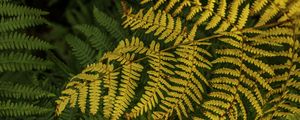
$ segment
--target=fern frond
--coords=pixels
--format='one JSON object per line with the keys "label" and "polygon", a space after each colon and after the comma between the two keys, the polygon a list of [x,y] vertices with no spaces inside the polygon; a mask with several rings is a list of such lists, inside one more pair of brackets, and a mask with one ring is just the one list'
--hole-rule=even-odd
{"label": "fern frond", "polygon": [[[182,114],[186,117],[188,117],[186,110],[194,111],[194,106],[193,108],[192,102],[199,104],[202,99],[203,99],[202,94],[204,91],[204,86],[209,84],[204,76],[198,69],[210,69],[210,67],[211,63],[204,58],[202,56],[203,52],[204,54],[207,53],[200,50],[196,50],[201,47],[194,44],[190,44],[188,45],[183,45],[178,48],[175,53],[179,56],[180,56],[177,60],[180,64],[175,65],[176,67],[180,69],[181,70],[176,70],[175,73],[181,78],[169,78],[169,80],[173,82],[182,85],[177,87],[173,86],[170,89],[175,92],[170,92],[166,98],[162,101],[163,104],[159,106],[163,108],[164,108],[165,113],[161,114],[163,115],[162,117],[166,119],[172,114],[174,109],[175,110],[180,120],[181,118],[182,120]],[[204,85],[200,82],[202,82],[206,84]],[[200,80],[196,79],[200,77]]]}
{"label": "fern frond", "polygon": [[82,85],[78,86],[79,93],[78,100],[78,104],[80,109],[82,113],[85,113],[86,109],[86,103],[88,95],[88,86],[85,85],[87,84],[80,84]]}
{"label": "fern frond", "polygon": [[99,24],[100,25],[104,27],[110,34],[118,40],[121,40],[126,38],[126,32],[124,31],[123,30],[120,23],[119,23],[115,20],[109,16],[104,13],[100,11],[96,8],[94,8],[93,13],[96,20]]}
{"label": "fern frond", "polygon": [[24,6],[17,5],[10,3],[3,3],[1,4],[0,5],[0,15],[3,16],[3,15],[12,16],[31,15],[36,16],[45,15],[49,13],[44,11],[43,11],[39,9],[31,8]]}
{"label": "fern frond", "polygon": [[[180,18],[176,18],[174,19],[171,15],[166,13],[167,12],[159,11],[156,15],[153,10],[154,9],[150,9],[145,13],[147,14],[143,15],[143,10],[141,10],[136,14],[132,14],[130,11],[126,16],[125,14],[126,19],[123,23],[126,29],[128,26],[133,30],[140,28],[148,30],[146,32],[146,33],[155,32],[154,35],[160,37],[158,38],[162,40],[165,39],[165,43],[167,43],[175,40],[176,41],[175,44],[177,44],[184,40],[181,35],[185,34],[187,33],[183,33],[181,20]],[[177,37],[177,36],[181,36],[181,37]]]}
{"label": "fern frond", "polygon": [[139,64],[135,63],[130,63],[132,64],[124,65],[122,75],[122,82],[120,85],[121,87],[119,88],[120,94],[120,96],[117,96],[116,99],[115,103],[117,103],[113,106],[115,106],[112,116],[112,119],[119,119],[120,116],[124,113],[126,108],[128,108],[135,94],[135,89],[137,86],[136,81],[139,81],[141,74],[140,76],[140,72],[143,70],[143,66]]}
{"label": "fern frond", "polygon": [[249,4],[247,4],[246,7],[243,8],[242,12],[238,21],[238,23],[237,28],[240,29],[241,29],[245,26],[249,16],[250,11],[249,6]]}
{"label": "fern frond", "polygon": [[66,96],[60,96],[58,100],[55,101],[57,105],[56,107],[55,114],[57,115],[61,115],[63,110],[65,110],[65,109],[67,105],[70,101],[70,97]]}
{"label": "fern frond", "polygon": [[259,117],[260,116],[263,114],[262,108],[260,104],[260,100],[259,102],[258,100],[253,93],[249,92],[251,91],[246,88],[242,86],[238,86],[238,90],[249,100],[251,104],[255,109]]}
{"label": "fern frond", "polygon": [[19,29],[23,29],[29,27],[31,27],[45,23],[46,21],[45,19],[39,16],[16,16],[18,17],[5,18],[1,18],[0,21],[0,32],[6,32],[13,31]]}
{"label": "fern frond", "polygon": [[96,114],[99,108],[100,97],[101,93],[100,85],[102,81],[100,80],[96,80],[92,82],[91,82],[89,87],[89,91],[90,107],[90,113],[94,115]]}
{"label": "fern frond", "polygon": [[103,112],[105,113],[103,113],[105,118],[110,118],[111,114],[113,113],[114,105],[115,103],[116,105],[116,101],[117,91],[118,81],[116,80],[118,75],[119,75],[119,72],[111,72],[113,71],[113,67],[111,64],[107,69],[109,73],[106,75],[105,74],[103,81],[104,79],[104,87],[107,88],[108,88],[108,94],[103,97],[104,98],[103,103],[104,101],[103,106],[104,104],[103,110],[104,108]]}
{"label": "fern frond", "polygon": [[[277,7],[279,0],[275,0],[273,4],[272,2],[271,4],[264,12],[261,16],[257,24],[255,25],[258,26],[262,25],[266,23],[270,20],[277,14],[279,13],[277,12],[281,12],[280,11],[279,7]],[[282,2],[286,2],[283,4],[287,4],[285,3],[289,1],[285,0],[283,1],[279,1]]]}
{"label": "fern frond", "polygon": [[1,35],[0,40],[0,50],[4,50],[8,49],[15,50],[20,49],[37,50],[46,50],[51,48],[54,46],[52,46],[48,43],[37,38],[31,36],[27,36],[26,34],[15,33],[11,33],[9,34],[5,34]]}
{"label": "fern frond", "polygon": [[43,90],[40,88],[31,86],[27,86],[18,84],[13,85],[9,83],[4,82],[0,82],[0,96],[2,97],[9,98],[13,98],[17,99],[21,98],[28,99],[38,99],[44,97],[51,97],[55,96],[54,94],[50,93],[47,91]]}
{"label": "fern frond", "polygon": [[72,89],[67,89],[63,91],[62,90],[62,94],[65,94],[70,96],[69,103],[70,103],[70,107],[74,108],[77,102],[78,98],[78,94],[76,90]]}
{"label": "fern frond", "polygon": [[145,94],[142,95],[142,97],[137,104],[138,105],[133,108],[129,114],[130,117],[134,118],[141,114],[142,114],[153,109],[153,106],[157,106],[156,105],[159,101],[158,102],[158,97],[163,98],[161,99],[165,98],[164,92],[169,92],[168,88],[170,88],[171,87],[169,81],[166,80],[167,76],[174,75],[174,72],[170,69],[174,68],[174,66],[168,62],[172,61],[176,61],[173,54],[165,52],[160,51],[160,44],[153,41],[150,45],[149,49],[146,54],[150,57],[148,61],[150,65],[151,69],[151,70],[147,71],[148,74],[151,81],[150,80],[145,88]]}
{"label": "fern frond", "polygon": [[[209,0],[205,1],[195,0],[159,0],[151,2],[153,0],[142,0],[141,4],[150,4],[139,10],[125,9],[123,26],[142,33],[154,33],[149,35],[164,42],[154,40],[144,43],[138,38],[127,39],[120,41],[118,46],[112,51],[106,53],[98,62],[87,67],[71,81],[67,89],[76,88],[76,81],[86,86],[90,90],[91,84],[97,80],[103,80],[103,88],[99,88],[99,82],[92,92],[84,92],[88,97],[93,99],[88,107],[86,98],[82,99],[84,108],[93,108],[89,110],[94,114],[99,110],[97,102],[103,95],[103,116],[107,119],[138,119],[139,115],[149,119],[188,119],[192,116],[196,119],[266,119],[274,119],[287,116],[294,112],[299,112],[298,107],[294,107],[300,102],[300,98],[297,92],[299,88],[298,81],[300,76],[298,51],[299,45],[297,41],[299,31],[291,28],[297,24],[297,7],[287,2],[299,3],[293,0],[253,1],[235,0],[231,1],[225,0]],[[61,100],[59,107],[69,104],[74,107],[76,98],[66,94]],[[265,18],[270,10],[270,18]],[[289,17],[289,10],[294,16]],[[137,82],[142,78],[147,81]],[[135,89],[141,87],[142,92]],[[123,7],[127,8],[125,2]]]}
{"label": "fern frond", "polygon": [[3,102],[5,101],[0,101],[0,116],[7,116],[18,117],[30,115],[37,115],[35,114],[41,115],[49,112],[52,111],[50,108],[46,108],[38,106],[34,106],[33,104],[23,103],[14,103],[9,101]]}
{"label": "fern frond", "polygon": [[114,50],[113,53],[120,53],[120,54],[129,52],[133,52],[137,54],[142,54],[148,51],[149,48],[144,47],[144,43],[138,38],[133,37],[130,42],[128,39],[127,39],[120,41],[118,45]]}
{"label": "fern frond", "polygon": [[4,53],[0,54],[0,72],[7,71],[20,71],[37,70],[44,70],[51,67],[53,64],[52,62],[43,60],[40,58],[38,58],[29,54],[24,53],[15,53],[11,52],[13,53]]}
{"label": "fern frond", "polygon": [[226,7],[227,5],[226,0],[221,0],[220,2],[220,6],[219,4],[217,15],[213,16],[212,18],[207,25],[205,29],[207,30],[212,28],[216,27],[219,22],[221,22],[223,16],[224,18],[225,16]]}
{"label": "fern frond", "polygon": [[251,7],[251,14],[253,14],[257,13],[262,10],[265,5],[268,4],[269,1],[267,0],[262,0],[260,1],[256,0],[258,1],[254,1],[253,5]]}
{"label": "fern frond", "polygon": [[77,31],[78,30],[84,34],[88,39],[89,43],[90,41],[91,46],[98,50],[101,50],[105,48],[105,46],[104,45],[108,42],[106,41],[110,38],[107,35],[98,28],[94,26],[88,25],[77,25],[74,27]]}
{"label": "fern frond", "polygon": [[71,35],[67,35],[65,38],[68,44],[72,47],[73,53],[76,57],[76,58],[80,63],[80,64],[84,66],[85,65],[86,65],[95,61],[96,51],[90,47],[90,45],[82,41],[82,40],[75,36]]}

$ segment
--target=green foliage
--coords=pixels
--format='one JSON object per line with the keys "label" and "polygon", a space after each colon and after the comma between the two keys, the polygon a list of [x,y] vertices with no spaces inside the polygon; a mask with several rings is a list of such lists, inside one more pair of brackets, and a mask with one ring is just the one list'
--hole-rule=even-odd
{"label": "green foliage", "polygon": [[10,84],[8,83],[0,82],[0,96],[3,98],[10,98],[21,99],[19,98],[26,99],[38,99],[46,97],[51,97],[55,96],[55,95],[38,87],[26,85],[16,84],[14,85],[10,83]]}
{"label": "green foliage", "polygon": [[[1,3],[0,14],[1,18],[0,23],[0,44],[1,42],[0,49],[1,53],[0,72],[9,71],[23,71],[36,69],[37,70],[43,70],[51,66],[51,61],[45,61],[40,58],[30,54],[27,52],[18,52],[18,50],[48,50],[53,47],[48,43],[31,36],[26,36],[28,35],[18,32],[13,32],[19,29],[23,29],[29,27],[38,25],[47,22],[40,16],[48,13],[37,9],[35,9],[26,7],[8,2],[4,2],[6,3]],[[16,52],[13,51],[16,50]]]}
{"label": "green foliage", "polygon": [[[76,57],[80,63],[81,64],[84,66],[88,64],[90,64],[95,61],[95,50],[88,44],[84,42],[77,37],[72,35],[67,35],[65,39],[69,45],[73,48],[73,53]],[[89,59],[86,59],[87,58]]]}
{"label": "green foliage", "polygon": [[34,115],[38,115],[47,113],[51,111],[51,109],[48,109],[43,107],[35,106],[31,104],[19,102],[20,103],[14,103],[9,101],[5,102],[1,102],[0,100],[0,116],[5,116],[16,117]]}
{"label": "green foliage", "polygon": [[125,39],[126,37],[126,32],[122,28],[119,23],[120,22],[118,22],[109,16],[104,13],[100,11],[96,8],[94,8],[93,12],[96,20],[99,24],[99,25],[104,27],[111,35],[112,36],[116,39],[119,40]]}
{"label": "green foliage", "polygon": [[[64,38],[71,47],[72,47],[73,55],[75,55],[77,60],[79,61],[82,66],[85,66],[94,62],[101,56],[103,55],[103,51],[106,51],[112,48],[107,46],[114,46],[113,43],[109,43],[109,42],[112,38],[116,39],[120,39],[125,38],[125,37],[127,33],[124,29],[121,28],[120,23],[115,20],[109,16],[95,8],[94,7],[94,12],[95,20],[98,24],[101,27],[99,27],[95,25],[89,25],[85,24],[81,25],[75,25],[74,28],[75,30],[80,32],[84,37],[77,37],[72,35],[68,35]],[[117,42],[118,40],[114,41]]]}
{"label": "green foliage", "polygon": [[32,50],[47,50],[52,48],[52,45],[51,45],[47,42],[41,40],[37,38],[30,36],[25,35],[27,34],[17,33],[13,33],[5,34],[5,33],[1,35],[0,40],[0,50],[25,50],[23,49]]}
{"label": "green foliage", "polygon": [[[35,70],[36,71],[42,71],[48,69],[50,69],[53,65],[52,61],[37,56],[33,53],[40,51],[44,51],[54,48],[49,43],[32,36],[25,34],[25,30],[29,27],[43,24],[47,21],[41,16],[49,13],[41,10],[20,5],[11,1],[1,1],[0,4],[0,52],[0,72],[3,76],[8,75],[12,72],[22,72]],[[33,86],[28,84],[20,84],[7,81],[11,81],[15,78],[13,76],[8,78],[1,77],[0,82],[0,115],[1,119],[18,118],[25,119],[30,116],[36,116],[35,118],[51,113],[55,109],[47,104],[48,100],[41,100],[44,99],[49,99],[54,97],[55,95],[38,87]],[[26,79],[23,75],[23,77],[20,81],[26,81]],[[41,104],[37,101],[44,101],[45,103]]]}
{"label": "green foliage", "polygon": [[110,43],[107,43],[108,39],[110,39],[106,34],[97,27],[96,26],[86,25],[76,25],[78,26],[73,27],[77,30],[83,33],[88,39],[90,45],[97,50],[106,49],[107,49],[105,45],[107,45]]}
{"label": "green foliage", "polygon": [[20,71],[37,70],[44,70],[50,67],[52,63],[53,62],[47,61],[45,61],[41,59],[26,53],[19,53],[16,52],[8,54],[6,53],[1,53],[0,56],[0,72],[9,71]]}

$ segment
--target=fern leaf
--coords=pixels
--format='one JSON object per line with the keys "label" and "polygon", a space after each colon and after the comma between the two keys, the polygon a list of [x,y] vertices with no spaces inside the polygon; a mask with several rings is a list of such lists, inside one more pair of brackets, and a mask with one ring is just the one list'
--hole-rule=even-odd
{"label": "fern leaf", "polygon": [[167,88],[171,87],[169,82],[165,79],[165,77],[170,75],[174,75],[174,71],[173,73],[170,69],[175,67],[167,62],[168,61],[175,61],[173,57],[175,55],[160,51],[160,44],[153,41],[150,45],[149,49],[146,54],[149,55],[150,59],[149,60],[150,66],[152,69],[147,72],[151,81],[149,81],[147,87],[146,85],[145,93],[139,101],[137,106],[134,107],[129,114],[130,116],[134,118],[138,116],[139,114],[143,114],[145,112],[152,110],[152,107],[147,107],[150,106],[154,106],[158,103],[157,98],[157,94],[160,98],[164,98],[166,96],[162,93],[164,92],[168,92]]}
{"label": "fern leaf", "polygon": [[125,28],[128,26],[130,26],[132,30],[139,28],[147,29],[146,33],[149,33],[155,31],[154,35],[157,36],[159,36],[159,39],[163,39],[166,38],[165,43],[171,42],[172,41],[176,39],[177,43],[179,43],[183,40],[182,39],[180,40],[175,36],[179,36],[177,35],[182,34],[181,21],[179,18],[174,19],[171,15],[161,11],[159,11],[156,15],[152,9],[149,9],[145,15],[143,17],[142,12],[142,10],[137,13],[138,14],[134,14],[128,13],[130,14],[126,15],[126,19],[123,23]]}
{"label": "fern leaf", "polygon": [[63,110],[65,109],[67,105],[70,101],[70,97],[66,96],[60,96],[58,100],[55,101],[57,105],[56,106],[55,114],[57,115],[61,115]]}
{"label": "fern leaf", "polygon": [[77,37],[71,35],[67,35],[65,39],[66,39],[67,43],[72,47],[73,53],[76,57],[78,61],[79,60],[81,65],[83,65],[83,66],[88,64],[94,62],[96,54],[94,49],[91,48],[90,45],[89,45],[81,40]]}
{"label": "fern leaf", "polygon": [[26,34],[15,33],[11,33],[9,34],[4,34],[4,35],[0,37],[0,50],[10,49],[14,50],[19,49],[39,50],[46,50],[52,48],[52,46],[48,43],[37,38],[25,35]]}
{"label": "fern leaf", "polygon": [[227,6],[226,0],[221,0],[220,3],[219,8],[218,6],[218,11],[216,15],[212,17],[212,18],[207,25],[205,29],[207,30],[212,28],[216,27],[218,23],[222,20],[223,17],[225,17],[226,6]]}
{"label": "fern leaf", "polygon": [[132,64],[124,65],[122,72],[123,75],[121,76],[123,79],[121,84],[120,85],[121,87],[119,88],[120,92],[120,96],[118,96],[116,97],[116,101],[115,108],[112,115],[113,116],[112,119],[119,119],[119,118],[125,111],[125,109],[129,107],[129,105],[133,98],[135,94],[135,89],[137,86],[136,81],[138,81],[140,77],[140,73],[143,69],[143,66],[139,64],[134,63],[130,63]]}
{"label": "fern leaf", "polygon": [[262,8],[270,1],[266,0],[257,1],[259,0],[255,1],[254,2],[254,3],[251,8],[252,14],[258,13],[258,12],[262,10],[260,9],[264,9]]}
{"label": "fern leaf", "polygon": [[250,12],[249,8],[249,4],[248,3],[246,7],[244,7],[244,10],[243,8],[242,12],[238,21],[238,23],[237,28],[240,29],[241,29],[245,26],[248,19],[249,14]]}
{"label": "fern leaf", "polygon": [[143,54],[148,51],[148,48],[145,47],[143,42],[138,39],[140,38],[135,38],[134,36],[131,40],[130,42],[128,39],[127,39],[120,41],[118,45],[114,50],[113,53],[118,53],[122,54],[124,53],[133,52],[137,54]]}
{"label": "fern leaf", "polygon": [[[63,93],[61,94],[65,94],[70,96],[69,100],[70,106],[70,107],[74,108],[77,102],[78,98],[78,94],[76,90],[72,89],[67,89],[61,92]],[[63,97],[62,99],[64,99]],[[59,102],[58,100],[57,102]]]}
{"label": "fern leaf", "polygon": [[109,16],[104,13],[100,11],[96,8],[95,7],[93,11],[95,18],[99,24],[100,25],[106,28],[107,31],[114,37],[119,40],[125,39],[126,37],[126,32],[124,31],[123,30],[119,23],[115,20]]}
{"label": "fern leaf", "polygon": [[[276,4],[275,2],[274,4],[270,4],[272,5],[268,7],[261,16],[257,24],[255,25],[258,26],[262,25],[266,23],[274,17],[280,10],[275,4]],[[287,2],[289,1],[284,1]]]}
{"label": "fern leaf", "polygon": [[45,23],[47,21],[43,18],[38,16],[16,16],[18,17],[6,18],[1,18],[0,21],[0,32],[6,32],[13,31],[19,29],[23,29],[29,27],[31,27]]}
{"label": "fern leaf", "polygon": [[77,31],[78,30],[84,34],[88,39],[88,40],[93,48],[97,49],[98,50],[102,50],[107,47],[105,45],[109,44],[107,42],[108,38],[109,39],[107,35],[104,33],[98,28],[94,26],[88,25],[77,25],[74,27]]}
{"label": "fern leaf", "polygon": [[1,4],[0,5],[0,14],[1,16],[5,15],[9,16],[13,16],[30,15],[38,16],[41,15],[45,15],[49,13],[38,9],[33,8],[29,8],[25,6],[16,5],[11,3],[3,3]]}
{"label": "fern leaf", "polygon": [[257,99],[254,94],[250,92],[251,91],[246,88],[241,86],[238,86],[238,90],[243,94],[244,94],[245,98],[246,96],[247,98],[255,109],[258,115],[261,116],[263,114],[262,109],[260,103]]}
{"label": "fern leaf", "polygon": [[89,94],[90,98],[89,96],[90,102],[90,113],[94,115],[96,114],[99,108],[99,105],[101,92],[100,88],[101,80],[96,80],[92,82],[91,81],[89,88]]}
{"label": "fern leaf", "polygon": [[105,113],[103,113],[105,118],[110,118],[110,117],[113,112],[114,108],[114,104],[116,104],[116,100],[117,92],[118,81],[116,79],[119,73],[120,72],[112,72],[113,68],[113,66],[111,65],[106,69],[111,73],[108,73],[108,74],[104,76],[104,87],[107,88],[108,88],[108,94],[103,97],[104,98],[103,103],[104,101],[103,106],[104,104],[103,110],[104,108],[103,112]]}
{"label": "fern leaf", "polygon": [[240,109],[242,112],[243,120],[247,120],[247,114],[246,107],[241,99],[242,98],[238,95],[240,94],[236,94],[236,100]]}
{"label": "fern leaf", "polygon": [[20,99],[18,98],[31,99],[38,99],[44,97],[51,97],[56,96],[52,93],[50,93],[46,91],[36,87],[28,86],[17,84],[13,85],[10,83],[0,82],[0,96],[2,97],[11,98]]}
{"label": "fern leaf", "polygon": [[42,59],[25,53],[26,54],[18,53],[12,53],[6,54],[8,53],[3,53],[1,54],[0,55],[0,72],[7,71],[25,71],[37,69],[38,70],[44,70],[51,67],[53,64],[52,62],[43,60]]}
{"label": "fern leaf", "polygon": [[78,102],[79,107],[82,113],[85,113],[86,109],[86,104],[88,93],[88,86],[84,85],[86,84],[80,84],[82,85],[78,86],[79,93]]}
{"label": "fern leaf", "polygon": [[35,106],[31,104],[25,103],[14,103],[9,101],[3,102],[5,101],[0,101],[0,116],[8,116],[17,117],[33,115],[41,115],[49,112],[52,111],[50,108],[46,108],[38,106]]}

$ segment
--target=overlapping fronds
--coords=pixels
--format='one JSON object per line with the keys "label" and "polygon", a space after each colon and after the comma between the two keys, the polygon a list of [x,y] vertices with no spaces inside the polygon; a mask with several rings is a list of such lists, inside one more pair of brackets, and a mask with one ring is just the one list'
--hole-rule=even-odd
{"label": "overlapping fronds", "polygon": [[[58,101],[57,114],[61,113],[68,104],[73,108],[78,100],[79,109],[91,108],[90,113],[95,114],[99,108],[94,106],[103,105],[103,116],[108,119],[137,119],[141,116],[147,116],[147,119],[234,119],[275,119],[281,117],[286,117],[292,114],[299,113],[299,74],[298,57],[299,11],[297,7],[300,3],[296,0],[278,0],[270,1],[266,0],[256,1],[235,0],[231,1],[225,0],[209,0],[205,1],[195,0],[143,0],[139,3],[145,6],[138,10],[124,6],[123,27],[136,31],[141,31],[158,39],[144,42],[135,37],[120,41],[118,46],[113,51],[107,52],[96,63],[89,66],[71,80],[65,91],[72,91],[72,93],[63,93]],[[87,100],[92,98],[91,104],[87,107]],[[96,87],[89,85],[98,80]],[[77,100],[81,96],[85,97]],[[99,105],[95,101],[100,101]]]}
{"label": "overlapping fronds", "polygon": [[159,101],[159,99],[163,99],[166,97],[165,93],[168,93],[171,86],[167,78],[175,74],[174,73],[171,69],[175,66],[169,63],[172,61],[176,61],[173,57],[175,56],[174,55],[170,53],[161,51],[160,44],[153,41],[152,41],[146,54],[150,57],[148,61],[151,68],[149,71],[147,71],[150,80],[147,82],[147,86],[145,86],[145,94],[143,94],[141,98],[137,104],[138,105],[133,108],[129,114],[130,117],[135,117],[146,112],[151,110],[156,106]]}
{"label": "overlapping fronds", "polygon": [[[300,103],[299,98],[299,93],[297,92],[300,88],[299,83],[299,58],[298,54],[299,44],[299,36],[296,34],[299,33],[299,27],[293,26],[289,27],[294,28],[290,31],[281,32],[294,39],[288,44],[290,47],[289,49],[283,52],[283,54],[287,54],[286,56],[282,56],[288,58],[286,62],[279,65],[273,66],[273,69],[277,72],[276,76],[273,77],[268,79],[269,83],[274,85],[274,89],[273,91],[269,91],[266,95],[267,98],[265,107],[267,108],[264,113],[263,119],[275,118],[282,117],[288,117],[293,115],[294,114],[299,113],[300,110],[298,106],[295,106]],[[281,86],[276,86],[276,84],[281,84]],[[286,70],[283,73],[282,70]]]}
{"label": "overlapping fronds", "polygon": [[38,9],[26,7],[7,2],[2,2],[4,3],[0,3],[0,16],[4,16],[6,17],[1,17],[0,24],[0,32],[12,31],[17,29],[21,29],[45,23],[46,21],[45,19],[41,17],[41,15],[45,15],[49,13]]}
{"label": "overlapping fronds", "polygon": [[[1,99],[0,104],[0,114],[1,118],[10,117],[21,117],[35,115],[41,115],[46,114],[54,110],[49,107],[43,106],[39,106],[35,104],[31,103],[35,100],[40,99],[53,97],[55,96],[54,94],[37,87],[35,87],[28,85],[23,85],[7,82],[0,81],[0,95]],[[22,100],[22,102],[18,102],[14,101],[17,99],[18,100]]]}
{"label": "overlapping fronds", "polygon": [[[0,72],[9,71],[17,71],[40,70],[44,70],[51,67],[52,63],[50,61],[44,60],[29,53],[27,50],[48,50],[52,48],[50,44],[35,37],[29,36],[25,34],[18,32],[12,32],[14,31],[37,25],[42,24],[46,22],[42,15],[46,15],[47,12],[37,9],[21,6],[23,5],[17,5],[8,1],[0,3],[0,50],[1,54],[0,61]],[[20,51],[24,50],[27,52],[22,53]]]}
{"label": "overlapping fronds", "polygon": [[[46,57],[43,58],[35,56],[35,51],[39,51],[40,53],[44,53],[48,50],[54,47],[47,42],[39,39],[39,38],[27,35],[24,33],[26,28],[46,23],[46,20],[41,16],[49,13],[38,9],[37,9],[15,4],[15,1],[7,0],[1,0],[0,3],[0,69],[0,73],[13,72],[21,71],[22,72],[26,71],[45,70],[51,68],[53,65],[52,61],[47,60]],[[8,83],[8,81],[12,81],[10,77],[0,81],[0,95],[1,99],[0,104],[0,115],[2,119],[11,118],[23,118],[28,116],[49,114],[54,110],[44,104],[43,106],[38,106],[38,100],[48,98],[56,96],[55,95],[35,86],[29,85],[22,85],[19,83]],[[25,81],[27,80],[22,78],[20,81]],[[23,102],[16,102],[21,101]]]}

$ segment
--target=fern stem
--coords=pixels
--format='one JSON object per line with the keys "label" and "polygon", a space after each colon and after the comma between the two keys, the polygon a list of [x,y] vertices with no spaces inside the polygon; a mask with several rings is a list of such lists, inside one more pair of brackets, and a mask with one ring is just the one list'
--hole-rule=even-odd
{"label": "fern stem", "polygon": [[47,51],[48,56],[50,59],[51,60],[65,73],[70,77],[74,76],[74,71],[71,70],[73,69],[71,69],[64,63],[56,57],[52,51]]}

